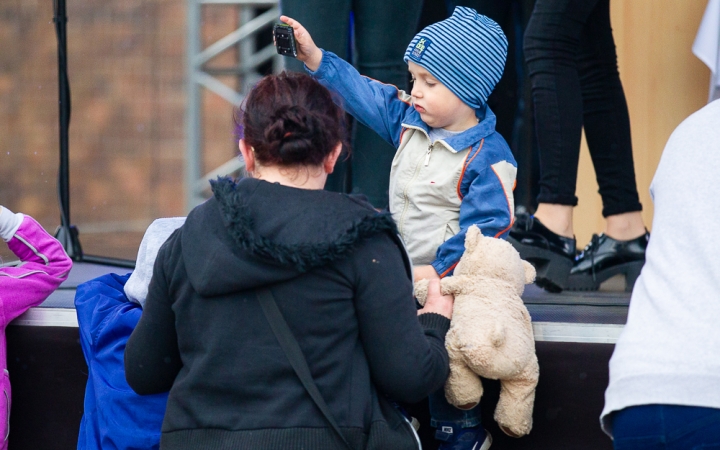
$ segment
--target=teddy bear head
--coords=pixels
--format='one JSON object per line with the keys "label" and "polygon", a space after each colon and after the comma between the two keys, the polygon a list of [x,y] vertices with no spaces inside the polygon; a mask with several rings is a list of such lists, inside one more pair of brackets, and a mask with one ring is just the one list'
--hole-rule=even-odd
{"label": "teddy bear head", "polygon": [[517,288],[518,293],[522,294],[525,284],[533,283],[536,273],[534,267],[529,263],[521,259],[519,254],[510,243],[505,240],[483,236],[478,227],[473,225],[466,231],[465,246],[465,251],[454,271],[454,275],[469,275],[479,278],[487,278],[504,280]]}

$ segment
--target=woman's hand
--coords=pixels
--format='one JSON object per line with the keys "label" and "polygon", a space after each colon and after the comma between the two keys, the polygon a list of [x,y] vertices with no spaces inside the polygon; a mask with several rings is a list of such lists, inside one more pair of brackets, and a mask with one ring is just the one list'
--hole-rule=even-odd
{"label": "woman's hand", "polygon": [[428,287],[428,295],[424,307],[418,311],[418,315],[426,313],[434,313],[439,314],[449,319],[453,318],[452,317],[454,302],[454,295],[442,295],[440,288],[440,279],[430,279]]}
{"label": "woman's hand", "polygon": [[414,267],[413,271],[414,281],[418,281],[422,279],[426,279],[430,280],[435,279],[441,279],[437,273],[432,265],[426,265]]}
{"label": "woman's hand", "polygon": [[279,20],[293,27],[295,39],[297,46],[297,59],[305,63],[306,66],[313,72],[319,68],[322,58],[322,51],[318,48],[305,28],[300,23],[293,19],[286,16],[281,16]]}

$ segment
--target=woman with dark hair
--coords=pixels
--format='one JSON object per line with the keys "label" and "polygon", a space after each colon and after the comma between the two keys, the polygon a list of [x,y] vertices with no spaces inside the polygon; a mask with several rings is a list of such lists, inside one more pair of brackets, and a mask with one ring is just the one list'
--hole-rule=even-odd
{"label": "woman with dark hair", "polygon": [[[418,311],[412,296],[411,270],[390,215],[378,212],[361,199],[321,189],[338,158],[344,138],[343,114],[327,89],[305,74],[283,74],[263,78],[249,95],[244,109],[238,115],[243,137],[239,144],[250,176],[237,182],[222,178],[212,183],[214,197],[190,213],[184,226],[172,235],[159,252],[142,317],[126,346],[125,363],[128,384],[141,395],[170,391],[162,430],[161,449],[223,448],[228,449],[265,449],[412,448],[417,446],[413,429],[386,398],[415,403],[443,385],[449,371],[444,339],[452,312],[452,298],[440,295],[438,283],[432,283],[432,300]],[[295,339],[311,375],[302,381],[281,342]],[[265,314],[274,299],[292,338],[282,338]]]}

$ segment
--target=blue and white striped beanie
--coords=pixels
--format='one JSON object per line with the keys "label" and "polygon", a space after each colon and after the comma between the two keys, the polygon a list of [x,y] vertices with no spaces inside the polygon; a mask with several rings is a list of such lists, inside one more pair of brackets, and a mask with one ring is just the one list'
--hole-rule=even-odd
{"label": "blue and white striped beanie", "polygon": [[480,108],[485,102],[502,75],[506,59],[508,43],[503,31],[496,22],[468,7],[456,7],[451,17],[426,27],[413,38],[406,51],[404,58],[406,63],[410,60],[427,70],[465,103],[474,109]]}

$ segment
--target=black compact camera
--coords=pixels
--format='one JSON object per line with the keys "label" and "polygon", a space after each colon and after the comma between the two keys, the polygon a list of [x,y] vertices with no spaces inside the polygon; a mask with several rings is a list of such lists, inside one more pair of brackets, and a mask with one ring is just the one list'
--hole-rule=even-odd
{"label": "black compact camera", "polygon": [[286,56],[297,57],[297,47],[293,29],[291,26],[284,24],[275,24],[273,28],[273,37],[276,48],[278,54]]}

